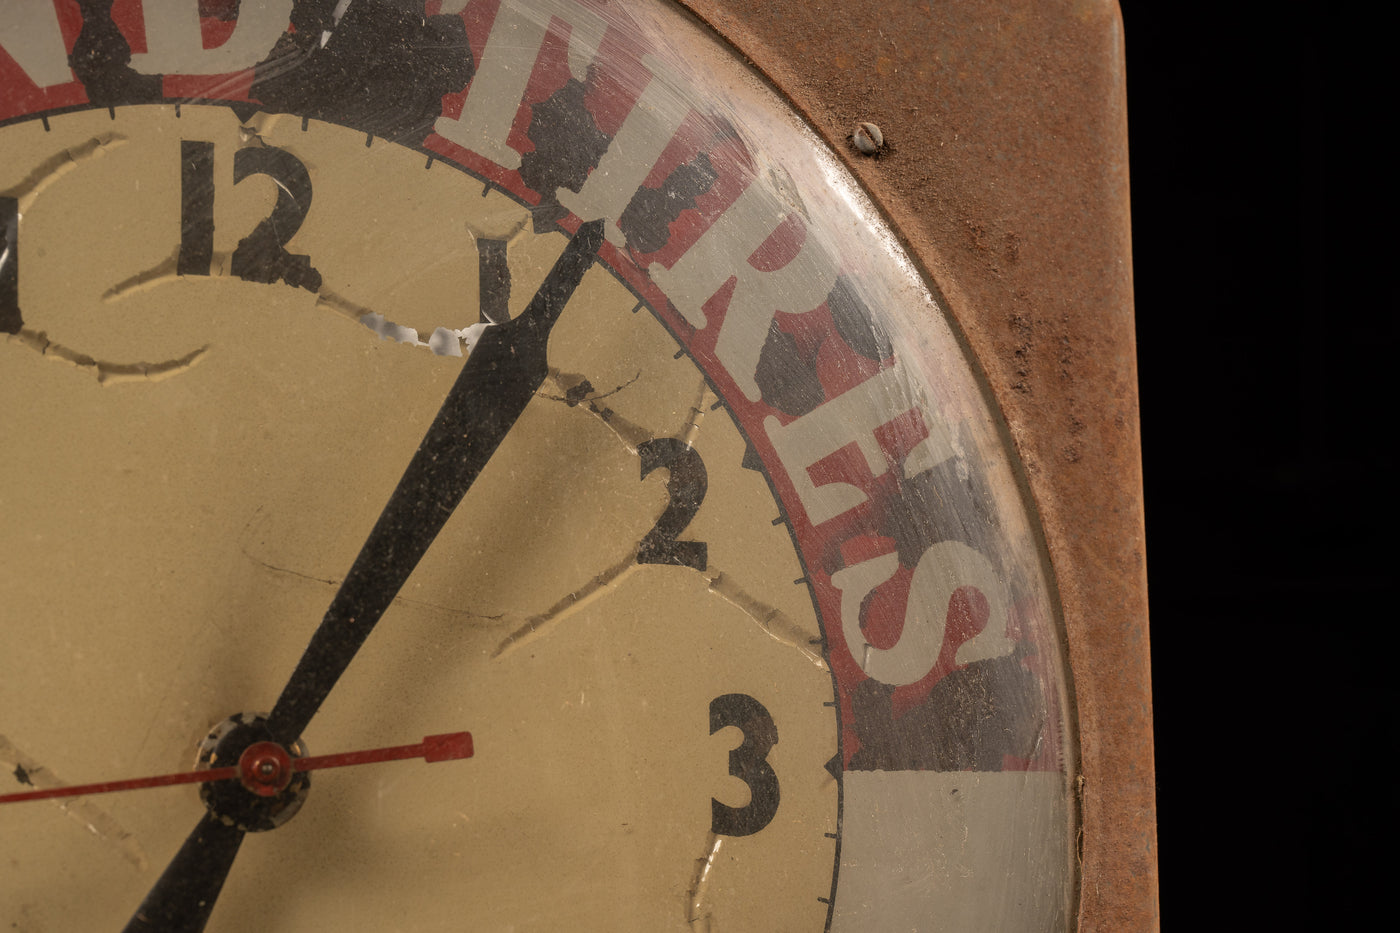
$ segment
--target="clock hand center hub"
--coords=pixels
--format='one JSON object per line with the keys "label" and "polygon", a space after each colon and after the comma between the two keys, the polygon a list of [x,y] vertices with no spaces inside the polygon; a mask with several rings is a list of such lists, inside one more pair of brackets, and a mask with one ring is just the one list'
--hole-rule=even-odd
{"label": "clock hand center hub", "polygon": [[205,805],[215,817],[226,824],[250,832],[266,831],[283,825],[299,811],[309,791],[309,773],[293,771],[293,760],[307,755],[305,745],[298,740],[289,748],[274,741],[267,727],[265,714],[237,713],[216,725],[200,743],[197,760],[198,768],[225,767],[236,763],[239,772],[236,780],[212,781],[201,785],[200,795]]}
{"label": "clock hand center hub", "polygon": [[286,789],[293,777],[292,758],[284,747],[274,742],[266,741],[255,743],[247,747],[239,757],[239,780],[244,788],[262,797],[272,797]]}

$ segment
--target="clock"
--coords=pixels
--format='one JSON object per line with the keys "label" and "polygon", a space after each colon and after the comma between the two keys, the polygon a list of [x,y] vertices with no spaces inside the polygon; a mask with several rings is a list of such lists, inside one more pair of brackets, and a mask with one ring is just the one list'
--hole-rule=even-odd
{"label": "clock", "polygon": [[[1135,420],[1123,318],[1048,326],[1037,290],[994,333],[1004,302],[985,285],[1044,263],[1045,232],[961,221],[966,258],[947,252],[936,215],[978,200],[928,145],[928,123],[972,114],[900,70],[902,43],[986,84],[992,65],[958,60],[992,17],[870,35],[869,19],[724,5],[536,0],[324,3],[44,2],[10,4],[0,16],[0,290],[5,650],[0,655],[6,865],[0,904],[20,928],[788,931],[1090,929],[1124,907],[1149,924],[1156,889],[1097,882],[1151,860],[1140,573],[1133,569]],[[1108,308],[1126,266],[1058,272]],[[828,111],[853,81],[886,86],[837,127]],[[1071,22],[1095,49],[1118,34],[1114,16],[1090,10]],[[1085,257],[1126,259],[1101,231],[1083,238]],[[1051,219],[1070,240],[1082,232],[1065,208]],[[116,793],[81,785],[129,778],[139,787]],[[1117,216],[1113,190],[1088,209]]]}

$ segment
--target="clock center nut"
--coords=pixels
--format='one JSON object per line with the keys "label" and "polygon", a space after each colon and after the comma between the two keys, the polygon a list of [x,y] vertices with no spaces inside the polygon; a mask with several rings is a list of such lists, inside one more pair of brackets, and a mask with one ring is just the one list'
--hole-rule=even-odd
{"label": "clock center nut", "polygon": [[199,743],[196,765],[198,769],[238,766],[238,779],[205,782],[200,789],[200,795],[206,807],[224,823],[248,832],[258,832],[274,829],[290,820],[300,809],[306,798],[310,783],[309,773],[293,771],[293,761],[306,755],[305,745],[299,741],[288,748],[274,741],[266,726],[266,714],[243,712],[234,715],[216,725]]}

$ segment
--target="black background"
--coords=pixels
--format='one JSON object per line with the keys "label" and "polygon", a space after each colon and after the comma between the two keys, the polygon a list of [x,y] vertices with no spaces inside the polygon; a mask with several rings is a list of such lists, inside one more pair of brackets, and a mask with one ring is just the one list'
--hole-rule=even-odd
{"label": "black background", "polygon": [[1154,690],[1162,916],[1165,929],[1342,930],[1363,928],[1362,908],[1392,857],[1376,861],[1369,846],[1397,825],[1388,752],[1395,736],[1377,674],[1397,612],[1380,592],[1387,555],[1381,532],[1391,510],[1381,471],[1391,469],[1381,402],[1393,393],[1382,364],[1395,340],[1394,297],[1369,293],[1363,283],[1393,234],[1354,225],[1339,208],[1381,221],[1393,186],[1376,186],[1360,156],[1371,129],[1336,117],[1337,101],[1363,84],[1346,58],[1364,56],[1353,40],[1341,51],[1323,7],[1284,4],[1184,4],[1122,0],[1127,58],[1136,314],[1140,373]]}

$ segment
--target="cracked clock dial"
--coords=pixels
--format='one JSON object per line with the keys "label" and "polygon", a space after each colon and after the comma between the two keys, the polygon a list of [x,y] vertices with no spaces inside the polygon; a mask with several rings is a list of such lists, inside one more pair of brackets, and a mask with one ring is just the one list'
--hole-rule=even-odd
{"label": "cracked clock dial", "polygon": [[[1054,602],[1008,440],[939,300],[833,154],[727,49],[669,5],[562,0],[202,4],[195,19],[169,0],[122,0],[54,14],[43,3],[0,7],[0,554],[0,851],[0,902],[18,928],[210,931],[351,929],[811,933],[923,929],[934,916],[967,930],[1064,930],[1073,904],[1072,723]],[[298,773],[295,808],[277,794],[296,757],[399,747],[469,731],[473,757]],[[244,742],[274,771],[205,793],[144,778],[242,762]],[[11,792],[130,780],[144,790],[5,803]]]}
{"label": "cracked clock dial", "polygon": [[[564,232],[533,233],[530,209],[465,172],[339,126],[284,117],[242,121],[227,108],[183,105],[75,113],[6,130],[7,165],[39,166],[0,181],[22,205],[26,258],[23,326],[6,347],[5,394],[35,401],[6,410],[4,434],[46,439],[6,449],[6,475],[24,477],[25,497],[7,503],[7,608],[45,634],[4,653],[5,708],[46,703],[8,740],[57,772],[139,773],[180,760],[209,713],[269,692],[294,664],[310,620],[329,597],[488,314],[518,317],[570,240]],[[369,921],[376,907],[346,900],[335,884],[307,891],[286,881],[295,865],[317,863],[323,879],[373,879],[399,893],[378,903],[390,924],[399,897],[430,901],[421,929],[470,905],[487,928],[685,929],[704,916],[762,916],[762,904],[782,896],[810,930],[824,927],[836,854],[837,784],[826,766],[838,753],[833,687],[805,574],[764,473],[744,466],[747,443],[707,379],[634,292],[601,264],[587,273],[550,338],[549,375],[391,609],[392,616],[305,738],[313,745],[384,742],[468,723],[479,751],[469,768],[386,774],[382,782],[318,779],[304,814],[247,847],[212,927]],[[100,813],[41,831],[48,812],[26,813],[35,837],[11,872],[39,895],[83,874],[90,895],[65,907],[64,922],[79,928],[111,922],[134,878],[107,848],[138,841],[143,864],[164,859],[188,821],[170,819],[176,804],[133,795],[90,803]],[[238,248],[282,200],[303,214],[281,267],[238,275]],[[63,673],[44,665],[55,643],[84,645]],[[74,861],[74,838],[102,824],[84,859]],[[432,801],[433,826],[404,832]],[[203,210],[213,221],[203,233],[188,218]]]}

